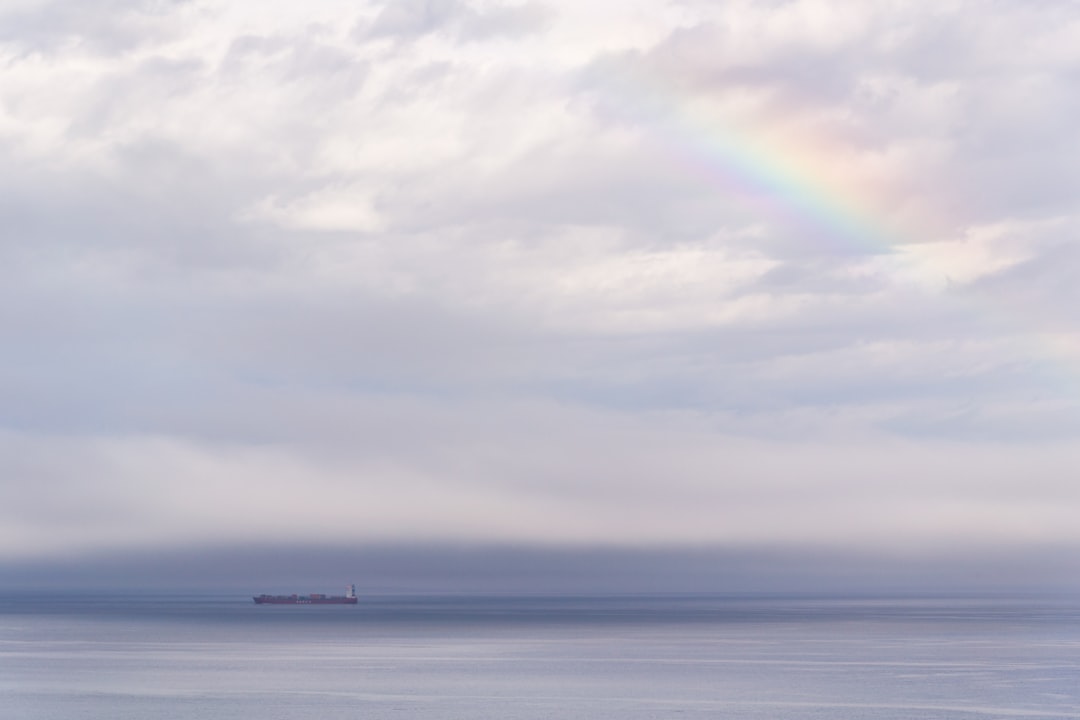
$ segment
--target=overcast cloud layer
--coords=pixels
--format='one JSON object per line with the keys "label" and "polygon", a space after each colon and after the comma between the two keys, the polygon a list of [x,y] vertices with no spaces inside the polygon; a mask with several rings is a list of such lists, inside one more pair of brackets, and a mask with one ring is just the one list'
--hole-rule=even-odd
{"label": "overcast cloud layer", "polygon": [[1080,545],[1078,325],[1080,249],[1080,6],[1072,2],[631,1],[498,3],[460,0],[224,2],[13,0],[0,13],[0,560],[20,563],[90,552],[294,541],[327,544],[462,542],[581,546],[803,546],[911,549]]}

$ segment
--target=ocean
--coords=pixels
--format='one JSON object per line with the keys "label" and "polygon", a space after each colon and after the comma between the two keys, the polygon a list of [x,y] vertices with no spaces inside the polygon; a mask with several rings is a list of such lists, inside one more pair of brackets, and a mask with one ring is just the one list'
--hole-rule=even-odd
{"label": "ocean", "polygon": [[1023,599],[837,598],[776,596],[526,597],[363,597],[359,606],[255,606],[249,596],[0,596],[0,717],[24,720],[228,719],[427,718],[625,720],[671,718],[1080,718],[1080,602]]}

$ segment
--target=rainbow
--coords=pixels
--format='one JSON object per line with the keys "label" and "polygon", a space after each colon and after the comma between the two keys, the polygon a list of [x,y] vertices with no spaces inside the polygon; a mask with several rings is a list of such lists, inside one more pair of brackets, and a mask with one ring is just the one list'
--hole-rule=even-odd
{"label": "rainbow", "polygon": [[644,132],[649,141],[663,147],[666,156],[724,191],[725,196],[741,204],[759,218],[780,223],[811,241],[822,244],[819,250],[845,255],[895,255],[907,244],[941,239],[944,232],[954,232],[945,217],[930,217],[925,209],[916,227],[897,210],[911,206],[880,172],[866,169],[866,157],[857,157],[851,144],[830,138],[824,133],[812,134],[789,119],[796,115],[796,108],[774,107],[766,118],[744,108],[720,107],[718,103],[678,94],[674,84],[642,70],[618,73],[610,84],[615,90],[615,109]]}
{"label": "rainbow", "polygon": [[608,66],[609,105],[601,106],[644,134],[647,141],[662,148],[664,156],[708,182],[762,223],[786,228],[790,235],[812,246],[811,251],[847,261],[869,260],[881,278],[942,299],[946,293],[953,308],[978,326],[994,325],[1013,348],[1008,354],[1018,361],[1036,366],[1058,389],[1068,389],[1074,400],[1080,399],[1080,385],[1074,368],[1080,360],[1080,336],[1047,326],[994,298],[960,298],[948,292],[952,285],[948,263],[950,248],[968,239],[963,224],[934,206],[937,201],[888,179],[890,172],[873,172],[873,156],[827,132],[808,132],[807,108],[782,108],[759,100],[739,107],[737,98],[721,102],[680,91],[676,82],[647,70],[635,62]]}

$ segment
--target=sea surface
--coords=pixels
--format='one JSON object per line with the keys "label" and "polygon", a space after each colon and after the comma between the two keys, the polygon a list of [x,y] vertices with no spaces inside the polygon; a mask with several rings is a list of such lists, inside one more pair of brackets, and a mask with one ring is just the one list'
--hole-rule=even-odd
{"label": "sea surface", "polygon": [[1080,718],[1080,603],[1066,600],[672,596],[658,597],[364,597],[359,606],[255,606],[249,596],[34,596],[0,595],[0,718],[24,720],[230,719],[453,718],[501,719],[564,718],[633,720],[640,718]]}

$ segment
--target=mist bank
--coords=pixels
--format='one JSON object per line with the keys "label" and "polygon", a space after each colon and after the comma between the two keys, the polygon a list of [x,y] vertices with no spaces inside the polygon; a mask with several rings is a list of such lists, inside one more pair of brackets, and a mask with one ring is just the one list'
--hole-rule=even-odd
{"label": "mist bank", "polygon": [[431,594],[746,593],[909,594],[998,593],[1072,593],[1080,591],[1080,560],[1075,547],[979,548],[939,548],[890,552],[817,547],[677,547],[651,548],[396,544],[358,546],[222,546],[92,555],[31,562],[10,562],[0,565],[0,582],[6,590],[91,591],[291,592],[326,591],[355,582],[362,594],[424,593]]}

